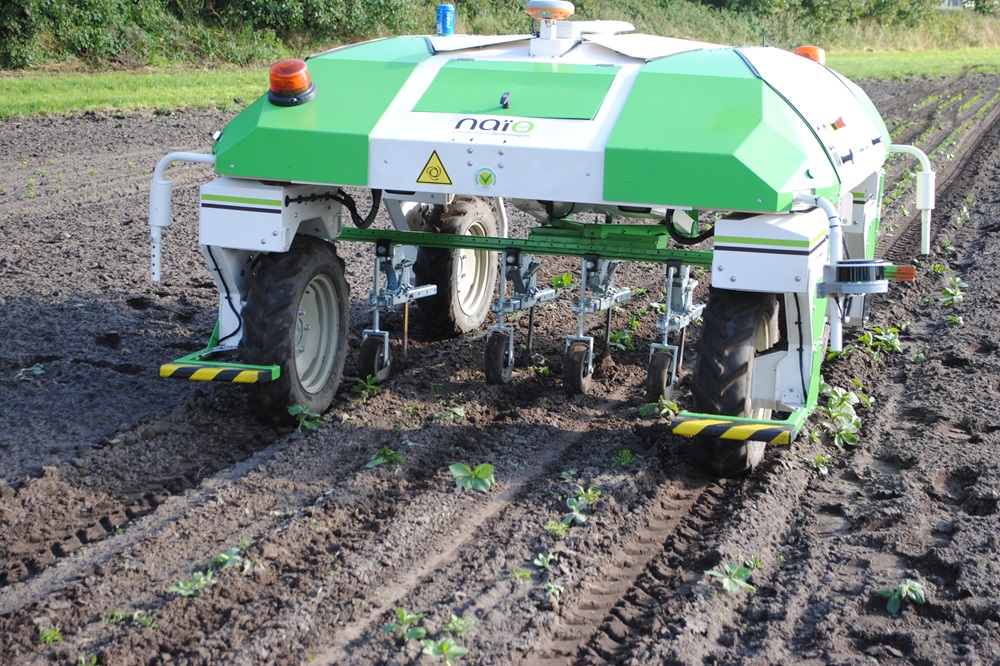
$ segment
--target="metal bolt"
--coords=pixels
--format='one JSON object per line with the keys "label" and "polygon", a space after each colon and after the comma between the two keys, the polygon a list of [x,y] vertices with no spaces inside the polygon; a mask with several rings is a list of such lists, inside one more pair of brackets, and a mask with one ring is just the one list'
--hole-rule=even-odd
{"label": "metal bolt", "polygon": [[504,150],[499,150],[498,153],[500,156],[504,155]]}
{"label": "metal bolt", "polygon": [[266,239],[261,239],[261,243],[262,245],[266,245],[267,243]]}
{"label": "metal bolt", "polygon": [[468,149],[467,147],[467,152],[470,154],[474,153],[473,152],[473,150],[470,146]]}
{"label": "metal bolt", "polygon": [[279,231],[275,230],[273,231],[272,232],[272,236],[276,237],[278,236],[278,232]]}
{"label": "metal bolt", "polygon": [[795,278],[794,278],[796,282],[801,282],[801,276],[795,276]]}
{"label": "metal bolt", "polygon": [[731,282],[735,282],[736,281],[736,277],[735,276],[731,276],[730,279]]}
{"label": "metal bolt", "polygon": [[504,166],[504,162],[503,164],[502,162],[498,164],[498,168],[501,168],[501,170]]}
{"label": "metal bolt", "polygon": [[472,161],[468,161],[467,164],[467,166],[471,167],[473,166],[473,162]]}
{"label": "metal bolt", "polygon": [[722,265],[719,265],[717,268],[718,271],[721,272],[725,269],[724,268]]}

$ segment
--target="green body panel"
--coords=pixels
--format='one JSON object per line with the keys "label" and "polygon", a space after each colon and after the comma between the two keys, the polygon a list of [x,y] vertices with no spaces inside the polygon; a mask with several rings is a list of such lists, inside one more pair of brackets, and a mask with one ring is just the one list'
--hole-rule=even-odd
{"label": "green body panel", "polygon": [[255,178],[365,186],[368,179],[368,150],[369,134],[417,65],[431,55],[426,40],[418,37],[404,37],[365,43],[310,58],[308,64],[313,81],[318,81],[316,98],[307,103],[292,107],[276,107],[264,96],[230,122],[214,149],[218,158],[216,169],[220,175]]}
{"label": "green body panel", "polygon": [[748,67],[735,51],[722,49],[679,54],[650,63],[641,70],[606,147],[604,194],[605,200],[655,204],[666,201],[691,207],[753,211],[782,212],[790,210],[794,192],[804,190],[836,196],[840,182],[831,162],[811,130],[790,106]]}
{"label": "green body panel", "polygon": [[[552,62],[509,62],[497,61],[451,60],[442,67],[414,110],[420,112],[467,114],[482,114],[536,118],[571,119],[591,120],[597,114],[620,67],[567,64]],[[504,93],[509,93],[509,108],[502,108],[500,101]]]}

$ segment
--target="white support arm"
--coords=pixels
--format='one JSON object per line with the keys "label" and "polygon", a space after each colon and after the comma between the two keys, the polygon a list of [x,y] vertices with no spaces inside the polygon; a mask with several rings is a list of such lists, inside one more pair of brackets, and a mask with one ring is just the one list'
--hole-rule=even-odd
{"label": "white support arm", "polygon": [[920,161],[921,169],[916,175],[916,208],[921,211],[921,246],[920,253],[926,255],[930,253],[930,234],[931,212],[935,206],[935,173],[932,169],[930,161],[924,152],[913,146],[893,144],[889,146],[889,153],[904,153],[915,157]]}
{"label": "white support arm", "polygon": [[[797,203],[802,203],[819,207],[827,214],[829,222],[828,240],[829,244],[830,260],[835,275],[838,264],[842,259],[842,233],[841,222],[838,209],[827,199],[819,196],[800,193],[795,195],[793,200]],[[839,302],[835,295],[828,298],[828,310],[827,317],[830,327],[830,349],[835,352],[842,351],[843,330]]]}
{"label": "white support arm", "polygon": [[149,215],[151,250],[151,280],[157,282],[161,280],[162,229],[170,225],[172,194],[171,182],[165,179],[165,170],[174,162],[189,162],[215,164],[216,160],[215,155],[198,153],[176,152],[167,155],[160,160],[155,168],[150,188],[150,208]]}

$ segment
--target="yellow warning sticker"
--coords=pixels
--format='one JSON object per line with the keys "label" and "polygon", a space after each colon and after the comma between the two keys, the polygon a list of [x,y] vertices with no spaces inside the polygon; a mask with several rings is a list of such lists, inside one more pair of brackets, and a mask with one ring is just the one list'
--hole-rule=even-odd
{"label": "yellow warning sticker", "polygon": [[443,164],[436,151],[433,151],[431,155],[420,174],[416,182],[422,184],[449,185],[453,184]]}

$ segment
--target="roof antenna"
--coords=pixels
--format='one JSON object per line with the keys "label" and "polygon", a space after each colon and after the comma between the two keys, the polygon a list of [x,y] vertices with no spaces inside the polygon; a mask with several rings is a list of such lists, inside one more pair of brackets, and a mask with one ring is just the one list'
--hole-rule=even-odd
{"label": "roof antenna", "polygon": [[762,48],[767,46],[766,39],[766,35],[762,29],[761,36],[761,44]]}

